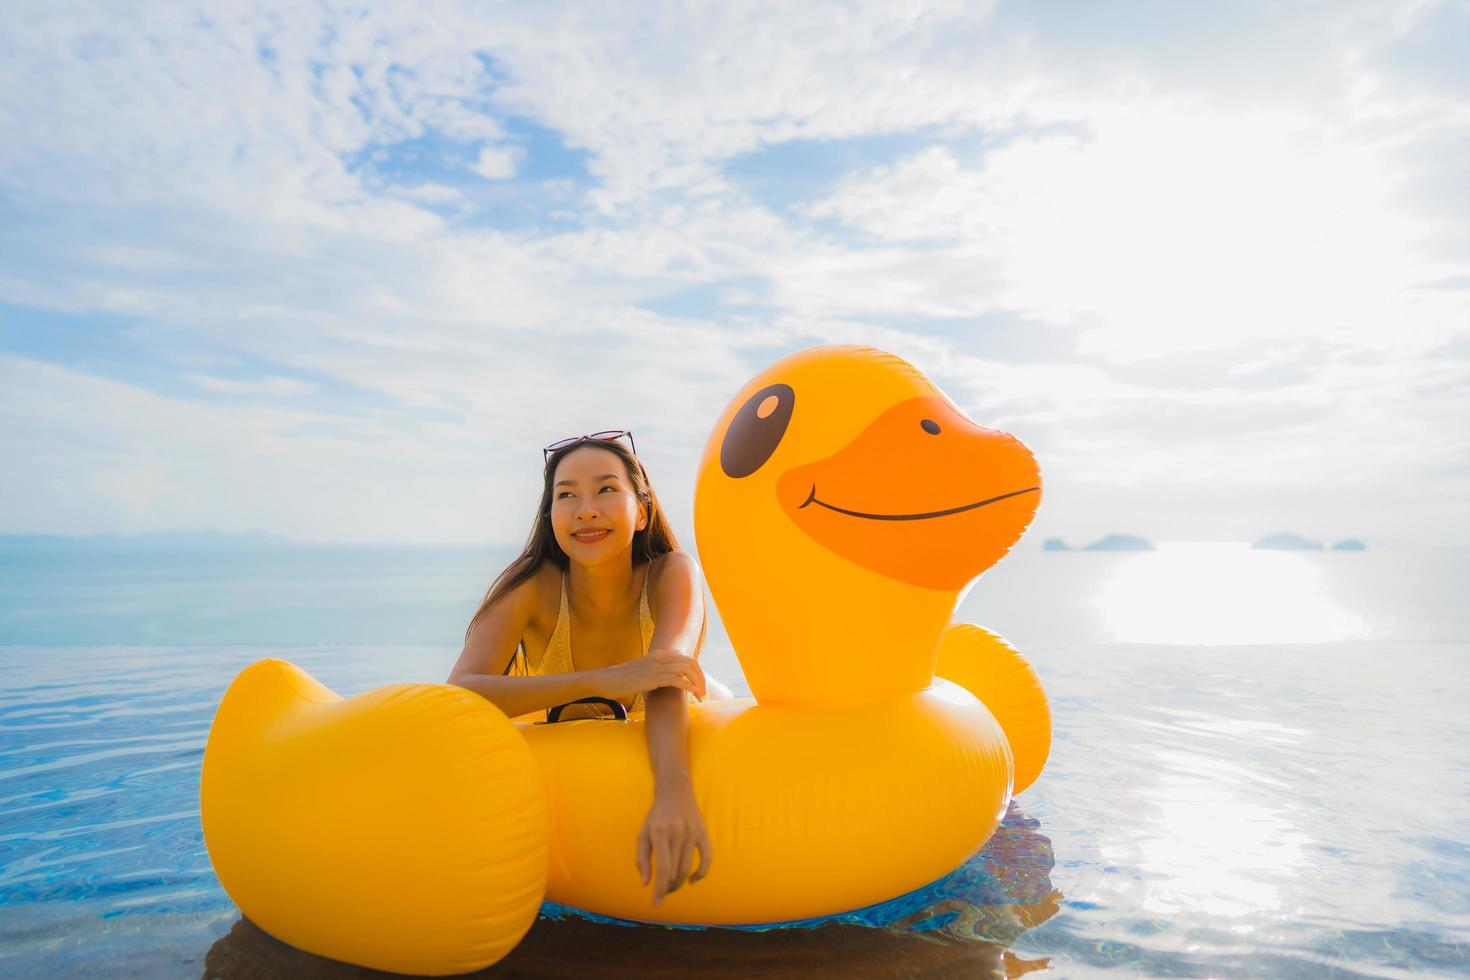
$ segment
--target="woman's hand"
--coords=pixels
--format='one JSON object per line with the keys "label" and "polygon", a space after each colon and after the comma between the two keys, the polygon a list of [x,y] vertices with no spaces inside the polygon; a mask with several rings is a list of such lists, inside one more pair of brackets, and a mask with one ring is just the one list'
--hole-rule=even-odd
{"label": "woman's hand", "polygon": [[596,681],[602,696],[622,701],[626,701],[639,694],[665,687],[675,687],[703,698],[706,690],[705,678],[697,660],[670,649],[657,648],[638,658],[601,670]]}
{"label": "woman's hand", "polygon": [[[639,835],[637,847],[637,864],[644,886],[653,878],[653,903],[657,908],[665,895],[678,889],[687,879],[691,884],[705,877],[710,867],[710,844],[691,786],[686,780],[680,785],[667,785],[656,788],[655,799]],[[696,847],[700,854],[699,869],[690,874]]]}

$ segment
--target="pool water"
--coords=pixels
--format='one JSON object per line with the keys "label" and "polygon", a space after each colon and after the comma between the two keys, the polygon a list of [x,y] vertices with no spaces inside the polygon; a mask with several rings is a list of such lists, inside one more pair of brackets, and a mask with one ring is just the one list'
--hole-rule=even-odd
{"label": "pool water", "polygon": [[[495,975],[609,974],[714,975],[966,976],[1089,975],[1316,977],[1470,975],[1470,613],[1470,565],[1463,550],[1293,555],[1195,546],[1142,554],[1016,554],[978,583],[956,616],[1006,633],[1036,665],[1052,701],[1056,738],[1048,767],[983,851],[950,876],[914,894],[828,921],[775,930],[682,930],[619,924],[552,906]],[[199,768],[212,714],[234,673],[262,656],[287,658],[346,696],[398,681],[441,682],[459,652],[455,638],[485,581],[467,581],[423,598],[442,618],[408,602],[392,637],[432,624],[424,642],[306,642],[360,605],[369,605],[373,579],[359,558],[340,557],[343,589],[272,607],[269,558],[258,557],[202,596],[196,555],[158,561],[146,584],[52,562],[46,587],[36,585],[38,562],[12,554],[0,566],[0,650],[0,976],[371,976],[289,948],[244,922],[213,874],[199,829]],[[720,630],[711,628],[710,669],[741,691],[738,667]],[[198,606],[207,600],[245,641],[227,645],[199,625]],[[44,598],[47,609],[73,609],[79,639],[65,643],[65,626],[24,616]],[[415,578],[402,561],[384,562],[382,578]],[[325,593],[333,562],[322,556],[312,581]],[[107,621],[120,643],[97,644],[97,623]]]}

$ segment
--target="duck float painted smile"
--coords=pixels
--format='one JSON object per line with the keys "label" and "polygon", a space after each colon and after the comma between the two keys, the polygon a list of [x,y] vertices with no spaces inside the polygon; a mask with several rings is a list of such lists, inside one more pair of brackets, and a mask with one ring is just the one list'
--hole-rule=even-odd
{"label": "duck float painted smile", "polygon": [[201,793],[205,841],[222,884],[243,913],[271,934],[311,952],[381,969],[442,975],[478,969],[504,956],[530,927],[543,898],[605,915],[644,921],[714,925],[780,922],[848,911],[895,897],[948,874],[986,843],[1016,793],[1039,775],[1050,745],[1050,712],[1036,675],[1015,650],[981,628],[950,622],[964,589],[1017,542],[1039,506],[1040,478],[1034,458],[1017,439],[973,423],[928,379],[896,356],[867,347],[821,347],[787,356],[744,385],[717,420],[700,463],[695,502],[696,537],[703,571],[754,697],[690,706],[690,774],[715,856],[706,879],[669,895],[657,909],[633,866],[633,843],[654,794],[642,722],[514,723],[474,692],[447,685],[401,684],[344,700],[289,663],[266,659],[244,670],[224,695],[206,748]]}

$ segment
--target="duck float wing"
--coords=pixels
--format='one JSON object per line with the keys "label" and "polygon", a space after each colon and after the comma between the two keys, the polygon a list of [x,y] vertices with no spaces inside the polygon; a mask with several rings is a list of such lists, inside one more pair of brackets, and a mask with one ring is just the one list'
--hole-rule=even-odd
{"label": "duck float wing", "polygon": [[1049,755],[1052,728],[1049,704],[1039,678],[1025,658],[1002,638],[980,627],[969,624],[954,624],[946,631],[942,640],[936,674],[963,687],[983,702],[995,717],[1005,734],[1014,758],[1014,793],[1019,794],[1031,786],[1040,774]]}

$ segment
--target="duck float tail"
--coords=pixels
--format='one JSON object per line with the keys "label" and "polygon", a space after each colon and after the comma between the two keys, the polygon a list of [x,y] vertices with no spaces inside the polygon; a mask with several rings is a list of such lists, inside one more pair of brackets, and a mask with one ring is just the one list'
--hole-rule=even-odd
{"label": "duck float tail", "polygon": [[1015,792],[1033,781],[1046,759],[1051,729],[1045,695],[1025,659],[992,633],[950,620],[965,589],[1017,542],[1037,511],[1041,484],[1035,458],[1012,436],[977,425],[914,367],[882,350],[842,346],[804,350],[769,367],[737,392],[714,426],[700,463],[695,500],[696,535],[704,573],[754,696],[689,707],[690,780],[711,841],[711,871],[655,906],[635,867],[635,842],[654,795],[643,720],[514,723],[479,695],[447,685],[395,685],[345,701],[290,664],[267,660],[244,670],[224,697],[205,751],[201,806],[207,847],[224,887],[245,914],[285,942],[348,962],[403,972],[457,973],[488,965],[519,941],[543,897],[610,917],[685,924],[768,924],[845,912],[904,894],[950,872],[986,843]]}
{"label": "duck float tail", "polygon": [[345,700],[287,661],[266,658],[242,670],[227,690],[214,720],[205,749],[201,782],[201,819],[208,853],[222,886],[245,916],[278,939],[321,956],[398,973],[444,975],[475,971],[504,957],[530,928],[540,907],[546,881],[549,821],[541,778],[523,737],[505,716],[477,694],[449,685],[396,684]]}

